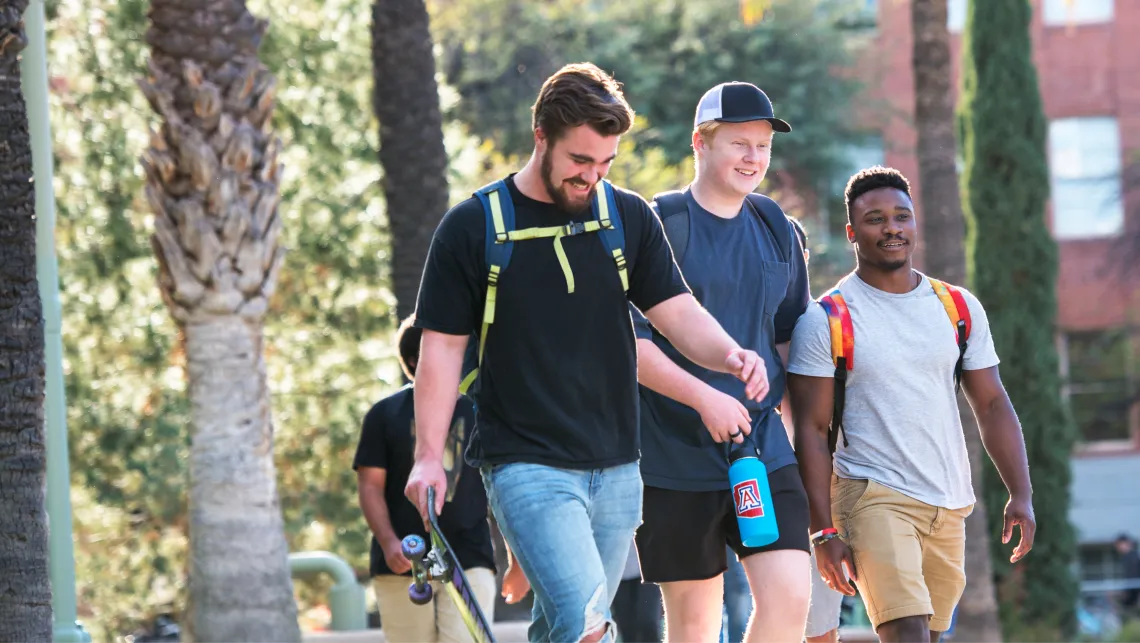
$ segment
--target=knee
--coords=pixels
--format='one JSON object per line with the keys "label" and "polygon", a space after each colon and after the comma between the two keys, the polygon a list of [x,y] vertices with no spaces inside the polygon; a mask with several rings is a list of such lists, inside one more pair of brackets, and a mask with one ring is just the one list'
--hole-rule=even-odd
{"label": "knee", "polygon": [[581,643],[597,643],[601,641],[608,631],[609,625],[604,623],[601,627],[593,631],[586,633],[581,639]]}
{"label": "knee", "polygon": [[880,624],[875,632],[884,643],[929,643],[930,638],[929,629],[929,617],[925,615],[918,615],[897,619]]}

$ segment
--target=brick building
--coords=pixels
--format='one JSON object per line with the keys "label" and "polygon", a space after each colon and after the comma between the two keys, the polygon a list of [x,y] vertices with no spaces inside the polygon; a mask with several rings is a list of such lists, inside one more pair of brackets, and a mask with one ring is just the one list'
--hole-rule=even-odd
{"label": "brick building", "polygon": [[[1048,148],[1052,193],[1047,220],[1060,247],[1057,338],[1067,396],[1080,430],[1080,443],[1073,456],[1073,517],[1081,542],[1081,576],[1088,580],[1110,577],[1117,573],[1110,541],[1121,531],[1140,537],[1140,421],[1140,404],[1135,403],[1140,375],[1140,244],[1129,249],[1124,241],[1140,227],[1140,189],[1129,190],[1129,183],[1140,186],[1133,168],[1140,164],[1140,0],[1032,0],[1034,15],[1031,29],[1042,97],[1049,126]],[[901,169],[920,191],[913,124],[914,88],[911,64],[912,36],[909,0],[868,0],[868,13],[876,23],[860,65],[866,84],[864,105],[870,105],[869,143],[851,152],[854,166],[879,162]],[[965,21],[966,0],[947,0],[956,79],[959,74],[962,29]]]}

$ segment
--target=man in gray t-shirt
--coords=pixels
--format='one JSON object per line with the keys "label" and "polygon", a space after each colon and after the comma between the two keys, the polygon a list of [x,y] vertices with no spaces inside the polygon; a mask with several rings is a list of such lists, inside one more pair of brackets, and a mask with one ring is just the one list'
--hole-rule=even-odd
{"label": "man in gray t-shirt", "polygon": [[[998,374],[998,362],[984,309],[972,294],[955,286],[936,293],[943,285],[912,269],[912,255],[919,233],[908,181],[896,170],[876,166],[856,174],[847,185],[848,237],[857,255],[857,270],[840,281],[826,311],[823,304],[809,307],[794,331],[788,368],[798,458],[810,505],[812,540],[821,575],[830,586],[850,596],[856,591],[844,576],[844,567],[859,589],[876,632],[882,641],[928,640],[929,633],[945,631],[964,586],[964,522],[974,504],[967,453],[955,395],[956,372],[976,415],[985,445],[1010,493],[1002,533],[1008,542],[1014,525],[1021,526],[1021,540],[1010,560],[1017,561],[1031,549],[1035,527],[1027,462],[1020,425]],[[837,398],[832,341],[852,338],[843,398]],[[834,464],[827,437],[836,399],[844,399]],[[957,335],[966,326],[964,351]],[[851,325],[842,322],[844,309]]]}

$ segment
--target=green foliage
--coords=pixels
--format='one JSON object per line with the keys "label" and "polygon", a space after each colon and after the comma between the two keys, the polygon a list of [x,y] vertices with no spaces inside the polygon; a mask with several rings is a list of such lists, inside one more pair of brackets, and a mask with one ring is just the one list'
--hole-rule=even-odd
{"label": "green foliage", "polygon": [[1068,410],[1061,401],[1058,360],[1054,344],[1056,301],[1057,248],[1044,219],[1049,187],[1045,148],[1046,129],[1028,29],[1032,9],[1026,0],[1011,2],[971,2],[963,46],[963,89],[960,108],[960,130],[965,169],[962,181],[963,204],[967,219],[968,268],[975,291],[988,310],[995,346],[1003,358],[1002,375],[1024,431],[1032,479],[1038,532],[1033,552],[1015,567],[1008,562],[1012,545],[1002,545],[998,532],[1007,496],[994,467],[987,462],[984,481],[991,525],[996,539],[991,547],[1005,635],[1015,641],[1032,626],[1035,638],[1050,630],[1061,639],[1073,635],[1078,586],[1072,572],[1075,534],[1068,520],[1070,471],[1069,458],[1076,434]]}
{"label": "green foliage", "polygon": [[853,140],[850,106],[859,87],[853,79],[836,76],[835,69],[851,62],[848,49],[853,41],[834,18],[850,3],[818,0],[776,0],[760,24],[749,28],[738,19],[738,0],[710,0],[706,2],[594,1],[587,10],[568,0],[540,3],[511,0],[472,0],[461,3],[440,3],[433,18],[438,41],[446,46],[444,73],[462,96],[452,114],[479,136],[492,141],[505,154],[528,154],[531,147],[530,108],[544,79],[566,63],[590,60],[621,80],[632,107],[649,122],[642,143],[662,149],[669,164],[683,163],[691,154],[691,135],[694,109],[701,95],[716,83],[743,79],[760,85],[771,97],[779,114],[793,123],[794,133],[777,137],[772,179],[786,184],[785,171],[801,186],[822,186],[840,170],[842,146]]}

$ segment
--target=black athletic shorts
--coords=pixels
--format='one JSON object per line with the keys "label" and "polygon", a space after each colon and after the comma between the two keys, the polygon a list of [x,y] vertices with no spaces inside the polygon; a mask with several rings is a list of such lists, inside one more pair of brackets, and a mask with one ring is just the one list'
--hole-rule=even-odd
{"label": "black athletic shorts", "polygon": [[778,541],[759,548],[743,547],[730,490],[702,492],[670,490],[648,486],[644,487],[643,522],[636,533],[636,544],[643,581],[655,583],[710,579],[727,570],[726,544],[742,559],[754,553],[782,550],[798,550],[809,552],[809,515],[806,493],[796,465],[788,465],[769,474],[769,482],[779,533]]}

